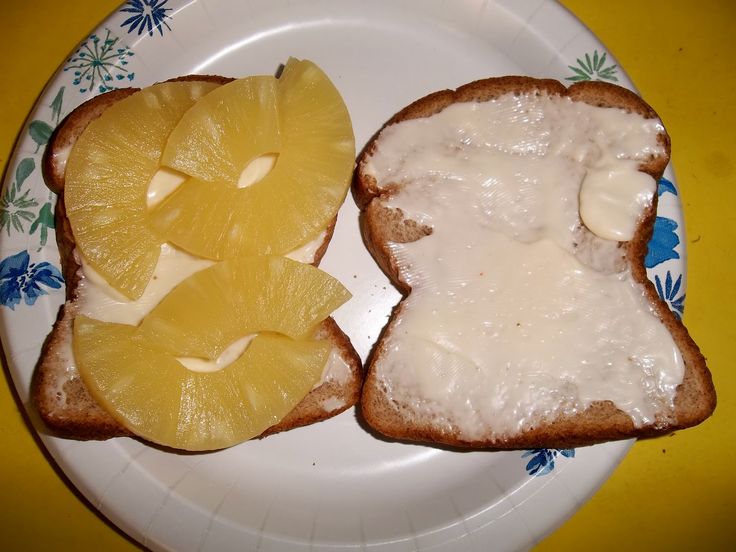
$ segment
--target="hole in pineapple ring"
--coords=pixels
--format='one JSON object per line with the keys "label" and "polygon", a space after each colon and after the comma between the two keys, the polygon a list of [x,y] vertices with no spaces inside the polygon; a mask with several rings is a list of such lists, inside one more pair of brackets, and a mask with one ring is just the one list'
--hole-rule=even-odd
{"label": "hole in pineapple ring", "polygon": [[[166,167],[160,167],[152,178],[147,190],[147,208],[152,209],[172,193],[187,179],[186,175],[176,170]],[[266,153],[251,160],[243,170],[237,184],[238,188],[245,188],[258,182],[271,172],[278,159],[278,153]]]}
{"label": "hole in pineapple ring", "polygon": [[181,172],[165,167],[160,167],[152,178],[148,186],[146,199],[148,209],[152,209],[177,189],[188,177]]}
{"label": "hole in pineapple ring", "polygon": [[259,156],[250,161],[242,171],[237,184],[237,188],[245,188],[258,182],[270,173],[277,161],[279,153],[267,153]]}
{"label": "hole in pineapple ring", "polygon": [[235,341],[225,348],[218,358],[212,360],[194,357],[177,357],[178,362],[188,369],[194,372],[216,372],[230,365],[241,357],[256,334],[250,334]]}

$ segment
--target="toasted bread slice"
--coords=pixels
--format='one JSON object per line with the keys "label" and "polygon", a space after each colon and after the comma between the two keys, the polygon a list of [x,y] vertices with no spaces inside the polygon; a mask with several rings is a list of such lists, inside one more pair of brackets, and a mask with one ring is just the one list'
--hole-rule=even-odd
{"label": "toasted bread slice", "polygon": [[[63,273],[66,283],[66,302],[61,308],[52,330],[45,342],[33,377],[31,393],[33,402],[46,426],[56,435],[76,439],[106,439],[118,436],[132,436],[130,432],[119,423],[91,397],[76,368],[72,347],[73,320],[79,311],[80,282],[85,278],[64,204],[64,179],[66,159],[75,142],[90,122],[101,115],[106,108],[138,90],[131,88],[117,90],[97,96],[78,107],[63,120],[50,139],[43,158],[43,172],[45,181],[49,188],[58,194],[55,212],[56,235]],[[328,318],[319,327],[316,337],[332,343],[332,351],[321,382],[284,419],[263,433],[266,435],[317,422],[336,415],[354,405],[358,401],[362,380],[362,368],[360,359],[349,340],[332,318]],[[336,221],[336,217],[330,224],[314,254],[311,264],[318,265],[328,246]],[[233,80],[225,77],[192,75],[173,80],[199,80],[223,84]]]}
{"label": "toasted bread slice", "polygon": [[[705,359],[681,322],[659,297],[653,284],[648,280],[644,262],[656,215],[656,194],[639,219],[632,239],[612,245],[604,268],[612,272],[628,270],[654,313],[671,335],[684,360],[684,377],[676,390],[673,405],[658,411],[654,420],[639,425],[610,400],[596,400],[583,409],[558,411],[550,415],[537,417],[512,431],[496,431],[493,420],[483,419],[485,425],[479,433],[469,436],[451,416],[426,414],[434,411],[415,406],[429,401],[419,393],[408,398],[393,391],[403,383],[384,368],[392,362],[391,340],[413,288],[402,275],[402,260],[397,257],[395,245],[414,242],[432,234],[432,225],[412,219],[390,202],[406,183],[388,178],[378,183],[369,165],[380,147],[382,133],[388,128],[406,121],[430,117],[455,104],[466,102],[487,102],[507,95],[558,96],[599,107],[618,108],[650,120],[657,117],[654,111],[634,93],[614,85],[598,82],[577,83],[567,88],[557,81],[518,77],[502,77],[482,80],[451,90],[436,92],[418,100],[400,111],[385,124],[368,143],[359,157],[353,184],[353,194],[361,210],[361,228],[365,244],[379,265],[405,297],[397,307],[374,348],[366,366],[367,371],[361,398],[361,412],[368,424],[384,435],[401,440],[432,442],[461,447],[505,449],[546,447],[559,448],[586,445],[609,440],[659,435],[700,423],[712,413],[717,401]],[[639,170],[656,179],[660,178],[669,160],[670,144],[666,132],[662,129],[656,137],[660,152],[639,160]],[[597,239],[581,222],[577,229],[576,257],[594,259],[594,243]],[[404,362],[409,365],[411,355],[406,355]],[[415,182],[414,194],[421,182]]]}

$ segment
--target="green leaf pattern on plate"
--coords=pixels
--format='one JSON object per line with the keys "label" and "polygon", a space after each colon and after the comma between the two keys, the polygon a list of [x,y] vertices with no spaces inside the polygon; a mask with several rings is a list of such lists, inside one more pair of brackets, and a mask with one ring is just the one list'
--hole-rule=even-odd
{"label": "green leaf pattern on plate", "polygon": [[27,180],[39,168],[44,146],[48,143],[54,128],[59,122],[62,115],[63,99],[65,87],[61,86],[48,107],[51,111],[50,120],[35,119],[30,122],[27,128],[28,135],[35,145],[35,150],[23,157],[16,166],[13,180],[8,183],[0,198],[0,232],[4,231],[9,236],[19,233],[27,233],[32,236],[38,231],[39,242],[37,247],[38,251],[48,242],[48,230],[54,228],[53,202],[53,194],[49,191],[44,199],[33,195],[39,190],[31,184],[26,185]]}
{"label": "green leaf pattern on plate", "polygon": [[34,142],[37,144],[36,153],[38,152],[41,146],[46,145],[51,136],[53,129],[48,123],[38,120],[33,120],[29,126],[29,133]]}
{"label": "green leaf pattern on plate", "polygon": [[48,235],[48,229],[54,229],[55,225],[51,202],[49,201],[42,206],[38,213],[38,215],[30,227],[29,234],[34,234],[39,227],[40,229],[40,246],[46,246]]}
{"label": "green leaf pattern on plate", "polygon": [[62,86],[57,93],[50,105],[52,112],[52,119],[55,125],[59,123],[60,120],[63,101],[63,97],[65,89],[65,86]]}
{"label": "green leaf pattern on plate", "polygon": [[576,58],[578,66],[567,66],[572,70],[574,74],[565,78],[566,80],[574,82],[596,80],[601,80],[617,82],[618,78],[615,76],[618,70],[616,65],[605,66],[607,55],[604,51],[599,57],[598,51],[594,50],[591,58],[591,53],[585,53],[584,58]]}
{"label": "green leaf pattern on plate", "polygon": [[[54,229],[54,208],[56,197],[44,184],[40,169],[44,150],[56,127],[67,113],[86,99],[121,86],[129,86],[136,76],[130,65],[135,53],[110,29],[102,27],[82,41],[61,72],[66,77],[41,102],[32,113],[31,120],[21,134],[14,158],[10,162],[4,186],[0,192],[0,234],[3,240],[2,247],[4,274],[0,287],[0,305],[13,309],[24,296],[26,305],[31,306],[38,295],[58,291],[61,287],[55,279],[63,281],[59,270],[48,262],[33,258],[33,253],[39,254],[49,242],[50,230]],[[46,283],[50,288],[46,291],[33,292],[31,279],[52,273],[54,277]],[[70,96],[69,90],[77,93]]]}
{"label": "green leaf pattern on plate", "polygon": [[11,229],[20,232],[24,231],[23,223],[34,220],[34,213],[31,209],[39,204],[33,197],[29,197],[30,188],[27,188],[21,195],[22,185],[35,168],[35,161],[31,158],[25,158],[19,163],[15,173],[15,180],[9,185],[0,199],[0,230],[5,230],[10,237]]}

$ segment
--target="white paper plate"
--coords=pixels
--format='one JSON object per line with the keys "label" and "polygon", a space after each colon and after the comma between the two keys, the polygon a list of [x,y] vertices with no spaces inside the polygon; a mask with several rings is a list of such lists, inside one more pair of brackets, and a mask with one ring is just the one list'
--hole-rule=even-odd
{"label": "white paper plate", "polygon": [[[237,76],[272,72],[290,56],[314,60],[325,70],[343,94],[353,119],[358,148],[393,112],[426,93],[488,76],[511,74],[552,77],[568,83],[585,78],[611,80],[628,87],[632,84],[604,46],[563,8],[553,1],[332,0],[166,0],[126,3],[86,38],[50,82],[30,118],[9,167],[1,205],[0,329],[13,380],[24,403],[40,347],[64,298],[58,275],[59,260],[49,219],[54,198],[41,181],[40,160],[49,132],[62,117],[85,99],[112,87],[141,86],[182,74],[203,73]],[[383,441],[362,429],[351,410],[326,422],[211,454],[172,454],[124,438],[103,442],[77,442],[40,435],[55,460],[91,503],[131,536],[152,549],[201,550],[493,550],[529,548],[573,513],[604,481],[630,447],[630,441],[566,451],[459,452]],[[355,297],[335,315],[364,359],[399,297],[364,249],[357,226],[357,211],[350,196],[340,213],[338,226],[322,267],[346,284]],[[660,217],[648,264],[661,293],[674,309],[681,309],[684,292],[684,244],[681,212],[671,173],[660,185]]]}

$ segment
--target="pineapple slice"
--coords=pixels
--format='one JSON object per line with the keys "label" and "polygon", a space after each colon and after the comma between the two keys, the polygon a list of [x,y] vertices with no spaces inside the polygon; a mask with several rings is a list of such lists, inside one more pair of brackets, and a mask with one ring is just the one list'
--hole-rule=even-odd
{"label": "pineapple slice", "polygon": [[[162,159],[162,163],[193,177],[151,211],[152,225],[168,240],[191,253],[217,260],[244,254],[284,254],[314,239],[335,216],[347,193],[354,164],[355,146],[349,114],[339,92],[314,63],[291,58],[273,88],[265,84],[270,77],[247,78],[227,84],[205,98],[188,111],[170,137]],[[251,163],[265,155],[274,155],[278,156],[272,170],[257,182],[244,185],[241,176]]]}
{"label": "pineapple slice", "polygon": [[277,332],[293,338],[306,338],[314,327],[349,298],[350,294],[340,282],[317,268],[282,257],[256,256],[239,258],[216,264],[189,277],[164,298],[141,322],[136,334],[156,344],[162,349],[181,356],[215,359],[232,343],[245,335],[261,331]]}
{"label": "pineapple slice", "polygon": [[317,341],[296,341],[287,337],[268,334],[256,336],[243,354],[231,364],[216,372],[194,372],[182,366],[175,356],[152,342],[135,335],[135,326],[100,322],[81,316],[74,323],[74,350],[81,376],[93,397],[125,427],[138,436],[164,446],[193,451],[213,450],[228,447],[257,436],[279,421],[299,403],[319,380],[330,351],[329,344]]}
{"label": "pineapple slice", "polygon": [[212,92],[188,110],[170,134],[161,159],[162,164],[186,174],[210,182],[237,183],[243,170],[250,161],[261,155],[280,150],[280,138],[277,110],[278,80],[269,76],[253,76],[233,81]]}
{"label": "pineapple slice", "polygon": [[108,107],[99,118],[91,122],[79,138],[71,152],[66,168],[64,197],[67,213],[77,245],[86,261],[116,289],[132,300],[141,296],[153,272],[163,240],[149,225],[146,202],[148,186],[159,167],[159,160],[168,137],[184,113],[200,98],[217,87],[215,83],[193,82],[169,82],[146,88]]}

